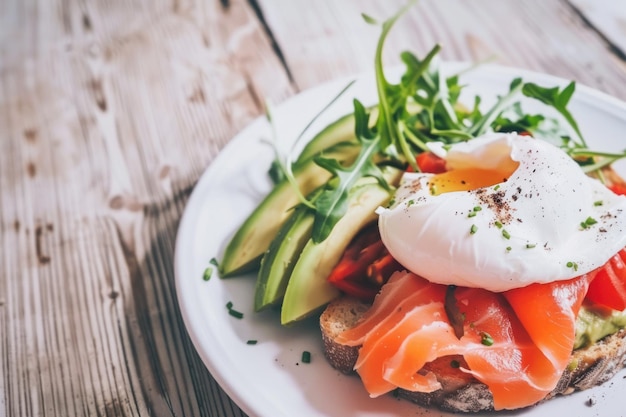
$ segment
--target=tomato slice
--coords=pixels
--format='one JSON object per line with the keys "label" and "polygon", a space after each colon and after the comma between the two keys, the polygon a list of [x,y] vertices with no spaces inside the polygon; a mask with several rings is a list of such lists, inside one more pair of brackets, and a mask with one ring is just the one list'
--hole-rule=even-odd
{"label": "tomato slice", "polygon": [[586,298],[590,301],[610,308],[615,310],[622,311],[626,309],[626,249],[623,249],[615,255],[603,266],[598,271],[589,288]]}

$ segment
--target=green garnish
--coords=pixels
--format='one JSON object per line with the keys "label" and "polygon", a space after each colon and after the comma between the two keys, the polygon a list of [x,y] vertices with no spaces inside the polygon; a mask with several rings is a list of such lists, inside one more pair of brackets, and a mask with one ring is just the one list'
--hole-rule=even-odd
{"label": "green garnish", "polygon": [[482,210],[482,207],[478,206],[475,206],[473,209],[474,212],[478,212]]}
{"label": "green garnish", "polygon": [[251,339],[252,340],[247,340],[246,344],[249,345],[255,345],[259,342],[257,340]]}
{"label": "green garnish", "polygon": [[597,220],[591,217],[589,217],[580,223],[581,228],[583,229],[587,229],[592,226],[592,225],[597,224]]}
{"label": "green garnish", "polygon": [[233,308],[233,304],[230,300],[228,303],[227,301],[226,307],[228,311],[229,314],[234,317],[240,319],[244,317],[244,315],[243,313],[238,311]]}
{"label": "green garnish", "polygon": [[513,247],[509,246],[507,248],[506,246],[506,251],[509,252],[513,249],[511,248]]}
{"label": "green garnish", "polygon": [[486,346],[492,346],[494,343],[494,341],[492,337],[489,333],[485,332],[481,332],[480,334],[481,338],[481,343]]}
{"label": "green garnish", "polygon": [[528,243],[527,245],[526,243],[526,248],[531,249],[536,247],[536,244],[534,244]]}
{"label": "green garnish", "polygon": [[472,235],[476,233],[478,229],[476,225],[474,224],[473,224],[470,229],[470,234],[472,234]]}
{"label": "green garnish", "polygon": [[467,217],[469,218],[474,217],[478,214],[474,211],[470,211],[472,212],[469,212]]}
{"label": "green garnish", "polygon": [[508,240],[511,237],[508,231],[504,229],[502,229],[502,236],[506,239]]}
{"label": "green garnish", "polygon": [[209,281],[211,277],[213,272],[213,268],[212,267],[208,267],[204,270],[203,275],[203,280],[205,281]]}
{"label": "green garnish", "polygon": [[311,362],[311,353],[308,351],[303,351],[302,353],[301,360],[303,363],[307,363],[307,364]]}
{"label": "green garnish", "polygon": [[596,201],[594,202],[594,206],[601,206],[603,205],[603,201],[601,200]]}
{"label": "green garnish", "polygon": [[578,267],[577,263],[570,261],[566,263],[566,265],[568,268],[572,268],[575,271],[577,271]]}
{"label": "green garnish", "polygon": [[494,223],[497,228],[500,229],[504,226],[503,225],[501,222],[497,221],[494,222],[496,223]]}

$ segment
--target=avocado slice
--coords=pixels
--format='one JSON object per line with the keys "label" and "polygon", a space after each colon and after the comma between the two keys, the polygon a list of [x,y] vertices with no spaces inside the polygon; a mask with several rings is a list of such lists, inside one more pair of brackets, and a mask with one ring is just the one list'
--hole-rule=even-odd
{"label": "avocado slice", "polygon": [[[227,277],[250,271],[258,268],[261,258],[281,226],[291,214],[291,210],[299,203],[298,197],[292,186],[285,180],[275,186],[272,190],[248,217],[226,246],[220,265],[220,273],[222,277]],[[340,162],[348,164],[352,162],[358,154],[360,147],[354,137],[354,117],[347,117],[342,118],[316,136],[310,143],[323,143],[316,152],[330,158],[336,159]],[[300,160],[293,167],[294,176],[303,195],[308,194],[328,181],[331,176],[329,172],[316,164],[311,156]]]}
{"label": "avocado slice", "polygon": [[255,311],[259,311],[280,302],[284,295],[290,275],[301,251],[311,237],[314,219],[314,212],[308,207],[300,204],[282,226],[271,243],[267,252],[263,255],[256,283],[254,305]]}
{"label": "avocado slice", "polygon": [[[327,282],[327,278],[340,259],[347,246],[354,237],[363,227],[377,218],[375,212],[376,208],[387,203],[391,197],[390,192],[379,185],[375,179],[370,177],[365,179],[351,190],[349,205],[347,212],[337,223],[328,237],[320,243],[315,243],[310,239],[303,248],[294,267],[288,282],[281,310],[281,324],[287,325],[307,317],[314,313],[326,304],[339,295],[339,290]],[[396,183],[402,172],[396,169],[388,168],[388,183]]]}

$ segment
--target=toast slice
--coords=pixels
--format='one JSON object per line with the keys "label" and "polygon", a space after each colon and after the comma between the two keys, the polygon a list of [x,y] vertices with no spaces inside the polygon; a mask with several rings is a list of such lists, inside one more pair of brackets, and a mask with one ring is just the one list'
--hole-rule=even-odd
{"label": "toast slice", "polygon": [[[397,395],[420,405],[453,412],[476,412],[493,410],[493,398],[488,387],[470,375],[451,365],[452,360],[464,366],[463,357],[442,357],[428,364],[425,368],[435,374],[442,385],[442,389],[431,393],[410,392],[401,389],[397,389]],[[569,365],[561,377],[555,389],[543,401],[558,395],[564,395],[590,388],[603,383],[610,379],[626,365],[626,328],[586,348],[574,351]],[[335,342],[335,338],[344,331],[354,326],[369,307],[368,304],[353,298],[343,296],[330,303],[320,316],[320,325],[326,358],[333,367],[346,374],[351,374],[358,355],[358,347],[349,347]]]}

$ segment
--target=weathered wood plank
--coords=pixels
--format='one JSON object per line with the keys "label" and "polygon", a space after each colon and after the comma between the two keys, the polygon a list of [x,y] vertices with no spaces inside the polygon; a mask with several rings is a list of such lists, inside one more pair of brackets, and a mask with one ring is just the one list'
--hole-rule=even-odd
{"label": "weathered wood plank", "polygon": [[[111,4],[107,2],[13,2],[2,5],[14,19],[4,17],[5,29],[0,56],[0,147],[0,223],[2,227],[2,272],[0,278],[1,389],[0,415],[190,415],[241,416],[241,411],[231,403],[202,365],[185,331],[176,301],[172,262],[177,225],[191,189],[208,163],[238,130],[262,112],[262,97],[278,101],[293,93],[290,83],[253,11],[244,1],[232,2],[226,11],[219,1],[187,2],[135,2]],[[27,37],[6,41],[25,26]]]}

